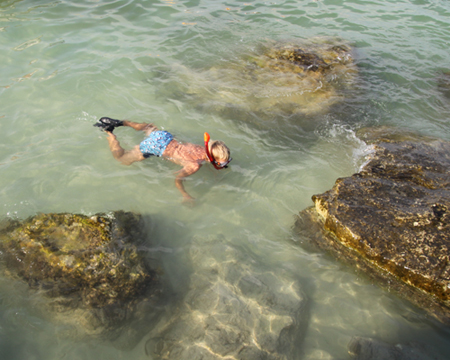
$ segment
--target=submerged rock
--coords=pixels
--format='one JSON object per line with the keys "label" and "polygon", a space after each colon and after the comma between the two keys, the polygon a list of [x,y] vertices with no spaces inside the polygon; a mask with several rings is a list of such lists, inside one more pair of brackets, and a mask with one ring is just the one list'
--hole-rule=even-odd
{"label": "submerged rock", "polygon": [[86,332],[92,334],[101,334],[108,330],[116,330],[119,325],[132,318],[135,305],[154,296],[160,290],[156,272],[150,268],[137,246],[146,239],[144,223],[140,215],[124,212],[115,212],[110,215],[99,214],[91,217],[73,214],[40,214],[23,221],[9,221],[3,224],[0,233],[0,249],[9,274],[22,278],[34,289],[53,299],[45,304],[54,313],[52,317],[80,323]]}
{"label": "submerged rock", "polygon": [[261,269],[256,265],[254,260],[235,247],[226,244],[224,239],[212,241],[204,238],[197,240],[191,247],[189,255],[194,267],[188,292],[179,306],[162,324],[151,333],[145,347],[147,355],[154,359],[188,360],[195,359],[237,359],[248,360],[265,359],[269,360],[282,359],[296,359],[300,357],[302,341],[308,322],[309,311],[306,298],[296,282],[283,278],[283,270],[278,268],[276,272]]}
{"label": "submerged rock", "polygon": [[270,120],[278,116],[307,115],[327,112],[330,106],[344,99],[344,91],[353,86],[357,73],[350,46],[336,39],[314,38],[306,41],[271,42],[236,60],[229,60],[211,67],[193,69],[183,66],[176,66],[167,72],[167,78],[162,79],[163,86],[160,90],[160,94],[166,97],[183,98],[191,104],[204,110],[239,119],[255,118]]}
{"label": "submerged rock", "polygon": [[368,132],[359,135],[372,145],[372,153],[360,172],[349,177],[338,179],[332,189],[322,194],[313,196],[315,207],[304,210],[295,224],[298,233],[315,232],[310,238],[320,247],[331,251],[334,255],[351,263],[398,291],[405,297],[424,308],[444,322],[450,322],[450,263],[449,259],[450,237],[450,143],[436,139],[414,137],[410,134],[389,133],[384,128],[373,133]]}
{"label": "submerged rock", "polygon": [[358,337],[353,337],[348,345],[349,353],[354,360],[444,360],[432,348],[423,344],[417,343],[397,344],[393,345],[380,341],[374,339]]}
{"label": "submerged rock", "polygon": [[442,93],[445,96],[449,99],[450,99],[450,70],[445,70],[447,71],[443,71],[439,76],[437,80],[438,82],[438,88]]}

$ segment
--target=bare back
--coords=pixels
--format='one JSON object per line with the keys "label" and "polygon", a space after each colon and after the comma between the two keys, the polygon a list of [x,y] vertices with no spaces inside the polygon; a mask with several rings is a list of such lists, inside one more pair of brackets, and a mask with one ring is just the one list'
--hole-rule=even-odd
{"label": "bare back", "polygon": [[206,152],[203,146],[190,143],[181,143],[174,139],[169,144],[166,148],[163,154],[163,157],[169,160],[182,166],[187,173],[185,176],[190,175],[199,170],[199,169],[206,160]]}

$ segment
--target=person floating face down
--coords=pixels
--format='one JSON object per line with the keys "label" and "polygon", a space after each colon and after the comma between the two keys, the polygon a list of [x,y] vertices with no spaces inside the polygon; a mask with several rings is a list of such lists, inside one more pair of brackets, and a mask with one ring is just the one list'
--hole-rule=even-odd
{"label": "person floating face down", "polygon": [[[174,139],[169,132],[160,130],[154,125],[150,123],[138,123],[126,120],[117,120],[106,117],[103,117],[93,125],[99,127],[108,134],[107,138],[111,152],[114,158],[123,164],[128,165],[138,161],[141,161],[151,156],[163,157],[183,167],[183,168],[176,173],[175,185],[183,195],[183,201],[190,202],[194,200],[187,192],[184,187],[183,182],[184,178],[193,174],[199,170],[203,163],[208,162],[212,163],[216,169],[225,169],[231,160],[229,148],[221,141],[213,141],[209,144],[209,135],[205,132],[205,146],[202,146],[190,143],[181,143]],[[130,127],[137,131],[143,131],[146,137],[141,143],[130,150],[124,150],[113,133],[114,128],[124,126]]]}

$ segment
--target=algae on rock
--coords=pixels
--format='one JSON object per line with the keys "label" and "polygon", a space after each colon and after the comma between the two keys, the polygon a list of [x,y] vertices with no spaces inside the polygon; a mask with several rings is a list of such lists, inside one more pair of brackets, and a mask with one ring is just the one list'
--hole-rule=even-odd
{"label": "algae on rock", "polygon": [[30,287],[38,290],[52,299],[49,306],[55,313],[83,313],[81,320],[91,333],[100,333],[109,328],[113,328],[132,316],[133,306],[144,297],[152,296],[160,290],[156,272],[150,268],[137,246],[146,239],[145,227],[141,215],[119,211],[109,215],[101,214],[90,216],[71,214],[39,214],[22,222],[10,220],[4,223],[0,230],[0,248],[9,274],[18,276],[28,282]]}
{"label": "algae on rock", "polygon": [[359,132],[359,136],[371,144],[372,150],[369,159],[359,172],[349,177],[338,179],[332,189],[322,194],[312,196],[316,207],[301,212],[296,224],[296,231],[301,232],[314,229],[317,223],[323,230],[320,234],[317,230],[309,238],[322,248],[331,251],[334,255],[355,265],[379,280],[390,284],[390,288],[396,288],[402,295],[428,311],[444,322],[450,322],[450,225],[450,143],[441,140],[404,134],[395,131],[391,134],[384,128],[374,131]]}
{"label": "algae on rock", "polygon": [[194,106],[210,112],[241,119],[252,117],[268,120],[278,116],[309,115],[326,112],[331,106],[343,100],[346,90],[353,87],[356,81],[357,71],[350,46],[339,40],[327,38],[315,38],[307,40],[268,42],[235,59],[225,61],[221,64],[194,69],[179,65],[169,70],[161,70],[168,76],[161,81],[162,85],[159,93],[166,97],[183,98]]}

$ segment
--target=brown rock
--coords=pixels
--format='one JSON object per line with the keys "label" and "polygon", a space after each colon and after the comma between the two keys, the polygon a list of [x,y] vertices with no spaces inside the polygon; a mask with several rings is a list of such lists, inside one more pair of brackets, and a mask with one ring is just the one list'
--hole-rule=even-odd
{"label": "brown rock", "polygon": [[[434,139],[414,139],[409,135],[404,135],[407,140],[395,142],[398,134],[392,137],[381,135],[383,141],[373,145],[373,153],[360,172],[349,177],[338,179],[332,189],[322,194],[312,196],[316,211],[319,215],[318,220],[310,208],[302,213],[296,224],[297,231],[303,231],[311,220],[322,222],[326,235],[312,237],[323,248],[333,250],[339,257],[350,261],[378,278],[396,282],[396,288],[411,300],[429,310],[442,320],[448,321],[450,313],[450,263],[449,259],[450,235],[450,143]],[[372,137],[365,134],[366,139]]]}
{"label": "brown rock", "polygon": [[[138,308],[148,304],[150,314],[161,292],[161,288],[158,274],[148,263],[144,252],[139,249],[139,245],[145,244],[147,240],[145,221],[141,215],[129,212],[117,211],[109,214],[97,214],[92,216],[64,213],[39,214],[23,221],[11,220],[3,222],[0,227],[0,249],[1,259],[6,265],[4,270],[10,277],[23,279],[38,294],[45,295],[39,303],[39,310],[43,316],[74,327],[76,336],[101,336],[108,339],[117,339],[122,325],[139,321],[140,314]],[[135,340],[125,339],[129,343]]]}

